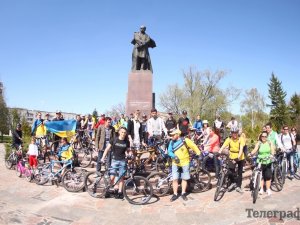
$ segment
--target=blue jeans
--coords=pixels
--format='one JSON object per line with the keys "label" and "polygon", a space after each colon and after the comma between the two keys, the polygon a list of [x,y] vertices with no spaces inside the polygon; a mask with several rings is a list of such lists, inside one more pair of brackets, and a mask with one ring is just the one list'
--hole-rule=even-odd
{"label": "blue jeans", "polygon": [[292,151],[286,154],[289,166],[290,174],[290,175],[294,175],[294,157],[295,151],[292,150]]}
{"label": "blue jeans", "polygon": [[[99,171],[101,170],[101,161],[104,151],[101,151],[101,149],[98,153],[97,163],[96,167],[96,171],[100,172]],[[107,157],[107,167],[109,168],[111,164],[111,152],[112,151],[108,152]]]}
{"label": "blue jeans", "polygon": [[125,158],[124,160],[116,160],[112,159],[111,163],[111,167],[112,169],[110,171],[110,175],[115,176],[118,180],[119,178],[119,177],[123,176],[124,173],[125,175],[126,169],[126,162]]}

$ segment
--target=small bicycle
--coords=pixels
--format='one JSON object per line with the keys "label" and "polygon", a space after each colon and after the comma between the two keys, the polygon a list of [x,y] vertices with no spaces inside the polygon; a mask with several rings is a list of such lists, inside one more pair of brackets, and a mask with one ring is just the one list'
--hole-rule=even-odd
{"label": "small bicycle", "polygon": [[28,160],[24,158],[20,160],[19,160],[16,166],[16,173],[18,177],[22,177],[23,173],[24,174],[28,182],[31,182],[35,177],[34,178],[35,170],[33,169],[31,169],[28,163]]}
{"label": "small bicycle", "polygon": [[84,181],[85,185],[85,189],[92,197],[99,198],[104,198],[108,194],[114,190],[114,186],[118,184],[122,177],[126,177],[129,172],[129,177],[125,180],[123,188],[123,194],[126,200],[130,203],[136,205],[143,205],[148,203],[151,198],[153,194],[153,189],[149,181],[145,178],[141,176],[135,176],[133,166],[129,166],[129,168],[126,168],[125,171],[116,178],[116,181],[112,183],[109,175],[109,171],[115,169],[119,168],[108,168],[105,166],[103,166],[104,170],[100,171],[101,172],[94,171],[87,173]]}

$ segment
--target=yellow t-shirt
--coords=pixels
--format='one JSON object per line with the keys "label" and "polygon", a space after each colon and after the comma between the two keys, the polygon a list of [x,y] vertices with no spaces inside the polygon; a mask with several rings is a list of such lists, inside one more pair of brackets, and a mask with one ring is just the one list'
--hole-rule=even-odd
{"label": "yellow t-shirt", "polygon": [[[243,138],[241,138],[234,140],[230,138],[227,138],[222,147],[228,147],[229,149],[229,158],[232,159],[237,159],[239,152],[240,148],[243,148],[245,145],[245,139]],[[238,159],[243,160],[245,158],[244,153],[242,153],[241,157]]]}

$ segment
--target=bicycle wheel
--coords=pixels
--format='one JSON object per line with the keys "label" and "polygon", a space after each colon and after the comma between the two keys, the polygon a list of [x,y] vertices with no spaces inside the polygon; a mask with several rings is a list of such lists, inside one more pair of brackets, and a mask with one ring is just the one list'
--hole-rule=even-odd
{"label": "bicycle wheel", "polygon": [[139,176],[134,176],[133,178],[129,178],[125,183],[123,187],[123,194],[126,200],[130,203],[136,205],[143,205],[149,202],[153,194],[153,189],[151,184],[146,178]]}
{"label": "bicycle wheel", "polygon": [[77,192],[81,191],[84,187],[84,174],[85,174],[83,170],[75,169],[71,170],[66,171],[62,177],[62,184],[65,189],[70,192]]}
{"label": "bicycle wheel", "polygon": [[22,176],[22,172],[20,167],[18,164],[16,167],[16,174],[19,178],[20,177]]}
{"label": "bicycle wheel", "polygon": [[211,182],[211,177],[210,173],[206,170],[199,168],[201,169],[197,169],[196,173],[192,174],[191,173],[192,190],[190,190],[194,193],[197,193],[206,191],[210,188]]}
{"label": "bicycle wheel", "polygon": [[285,158],[282,162],[281,166],[282,174],[282,184],[286,183],[285,182],[286,175],[287,171],[287,161]]}
{"label": "bicycle wheel", "polygon": [[147,178],[152,186],[153,188],[153,194],[159,197],[163,196],[169,193],[171,188],[171,183],[169,177],[168,179],[168,175],[162,172],[157,172],[149,175]]}
{"label": "bicycle wheel", "polygon": [[13,163],[14,160],[13,161],[14,156],[14,154],[12,153],[7,157],[9,158],[5,159],[5,165],[8,169],[12,169],[12,168],[14,164],[14,161]]}
{"label": "bicycle wheel", "polygon": [[[260,172],[256,175],[256,177],[255,186],[253,192],[252,190],[253,203],[255,204],[257,199],[260,186],[261,179],[261,175],[262,176]],[[261,188],[263,188],[262,186]]]}
{"label": "bicycle wheel", "polygon": [[99,174],[95,171],[93,171],[86,174],[84,180],[84,186],[89,195],[95,198],[102,198],[105,196],[108,185],[108,181],[105,179],[103,174]]}
{"label": "bicycle wheel", "polygon": [[37,169],[37,173],[35,174],[35,178],[36,184],[41,185],[42,185],[46,184],[49,180],[49,175],[51,174],[51,170],[49,162],[48,164],[45,164]]}
{"label": "bicycle wheel", "polygon": [[33,177],[33,175],[30,169],[26,168],[24,172],[24,174],[26,178],[27,181],[30,182],[31,182],[31,181]]}
{"label": "bicycle wheel", "polygon": [[275,166],[274,169],[274,180],[275,186],[278,191],[281,191],[283,188],[282,173],[282,172],[279,166]]}
{"label": "bicycle wheel", "polygon": [[91,164],[92,160],[93,157],[92,152],[89,148],[84,148],[80,149],[77,153],[80,166],[80,167],[85,168],[89,166]]}
{"label": "bicycle wheel", "polygon": [[217,201],[223,187],[224,186],[225,176],[224,172],[221,172],[217,182],[216,188],[214,196],[214,201]]}

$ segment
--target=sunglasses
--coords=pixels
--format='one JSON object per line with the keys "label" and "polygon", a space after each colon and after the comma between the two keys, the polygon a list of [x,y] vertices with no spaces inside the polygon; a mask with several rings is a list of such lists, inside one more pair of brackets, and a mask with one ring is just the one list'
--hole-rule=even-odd
{"label": "sunglasses", "polygon": [[263,136],[265,135],[261,136],[262,137],[267,138],[267,136]]}

